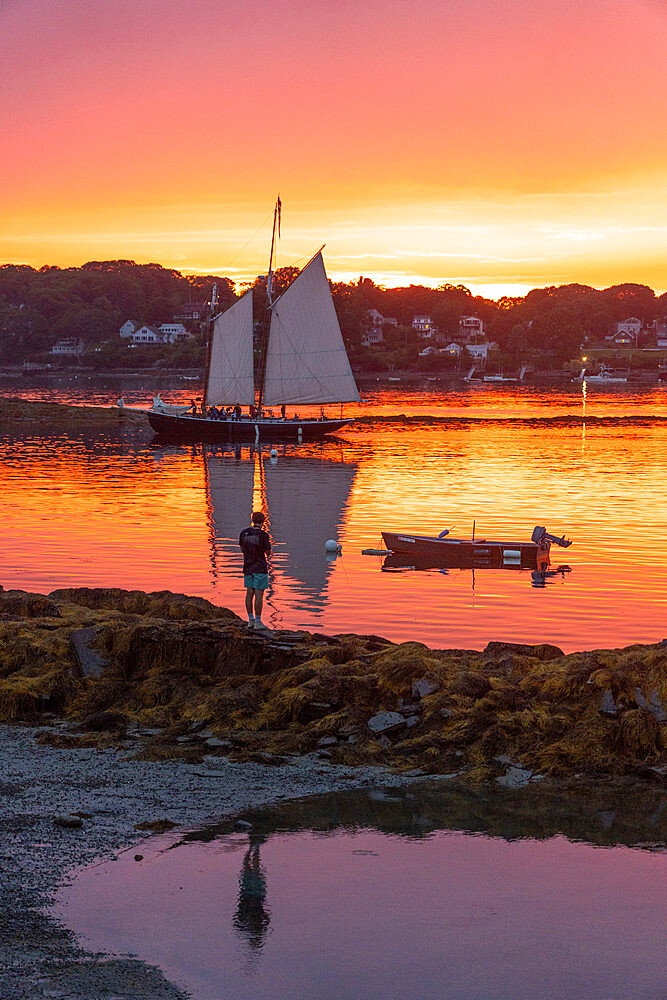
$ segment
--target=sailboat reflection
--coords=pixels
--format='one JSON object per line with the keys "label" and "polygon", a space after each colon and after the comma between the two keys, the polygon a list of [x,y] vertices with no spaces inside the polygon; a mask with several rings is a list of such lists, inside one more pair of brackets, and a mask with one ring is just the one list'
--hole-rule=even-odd
{"label": "sailboat reflection", "polygon": [[264,511],[272,546],[269,574],[271,584],[286,584],[293,607],[311,610],[325,605],[328,578],[332,570],[332,562],[325,557],[324,544],[327,539],[338,537],[343,524],[357,470],[359,464],[344,459],[342,449],[335,445],[324,445],[308,454],[296,453],[285,445],[280,453],[254,448],[238,448],[232,452],[205,451],[204,456],[209,518],[209,534],[213,577],[227,572],[240,573],[238,538],[240,530],[248,523],[252,509]]}
{"label": "sailboat reflection", "polygon": [[[383,572],[418,571],[436,570],[446,576],[450,569],[472,569],[472,589],[475,590],[475,570],[493,569],[512,572],[529,572],[519,563],[505,563],[471,557],[461,557],[453,552],[444,566],[442,557],[437,561],[427,558],[419,558],[407,553],[392,553],[385,557],[381,568]],[[531,586],[538,589],[546,587],[550,579],[558,577],[562,579],[573,570],[569,565],[558,565],[552,567],[548,555],[538,559],[537,567],[530,571]]]}

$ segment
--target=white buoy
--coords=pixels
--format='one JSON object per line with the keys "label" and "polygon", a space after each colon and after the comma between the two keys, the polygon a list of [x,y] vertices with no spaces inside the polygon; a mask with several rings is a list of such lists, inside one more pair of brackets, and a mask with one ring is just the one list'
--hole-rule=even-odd
{"label": "white buoy", "polygon": [[330,539],[325,542],[325,553],[333,553],[337,555],[342,554],[342,546],[333,539]]}
{"label": "white buoy", "polygon": [[270,457],[272,458],[276,458],[278,457],[278,453],[276,449],[272,448],[270,452]]}

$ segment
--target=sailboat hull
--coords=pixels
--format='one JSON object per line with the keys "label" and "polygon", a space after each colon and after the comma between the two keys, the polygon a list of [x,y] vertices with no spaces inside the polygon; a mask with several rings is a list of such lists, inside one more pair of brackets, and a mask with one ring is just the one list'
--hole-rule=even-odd
{"label": "sailboat hull", "polygon": [[277,442],[287,442],[300,443],[306,441],[320,440],[350,423],[353,419],[305,419],[300,421],[275,419],[249,420],[249,418],[237,420],[219,420],[193,415],[177,416],[148,411],[147,415],[151,428],[163,437],[181,441],[203,441],[216,443],[243,442],[261,440],[268,443]]}

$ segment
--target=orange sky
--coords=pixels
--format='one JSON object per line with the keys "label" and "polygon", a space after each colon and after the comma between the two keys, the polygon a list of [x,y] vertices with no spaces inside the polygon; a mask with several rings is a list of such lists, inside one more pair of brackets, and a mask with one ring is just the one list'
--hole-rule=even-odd
{"label": "orange sky", "polygon": [[667,97],[664,75],[667,11],[664,0],[375,0],[371,2],[228,0],[0,0],[0,111],[2,182],[0,189],[0,261],[69,265],[111,256],[155,261],[187,271],[214,270],[240,278],[266,268],[271,205],[279,189],[285,206],[279,265],[306,259],[324,242],[330,275],[345,278],[364,273],[384,283],[460,281],[491,296],[543,284],[579,281],[599,286],[629,280],[667,289],[667,172],[665,168]]}

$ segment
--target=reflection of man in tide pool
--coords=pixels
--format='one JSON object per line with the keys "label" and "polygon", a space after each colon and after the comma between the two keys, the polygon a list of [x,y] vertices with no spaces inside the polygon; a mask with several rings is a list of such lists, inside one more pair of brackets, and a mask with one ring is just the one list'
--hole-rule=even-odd
{"label": "reflection of man in tide pool", "polygon": [[245,854],[239,879],[239,892],[237,908],[233,922],[235,927],[247,940],[252,950],[262,949],[270,922],[270,912],[265,905],[266,897],[266,878],[259,854],[259,848],[266,839],[264,835],[251,832],[249,836],[249,847]]}

